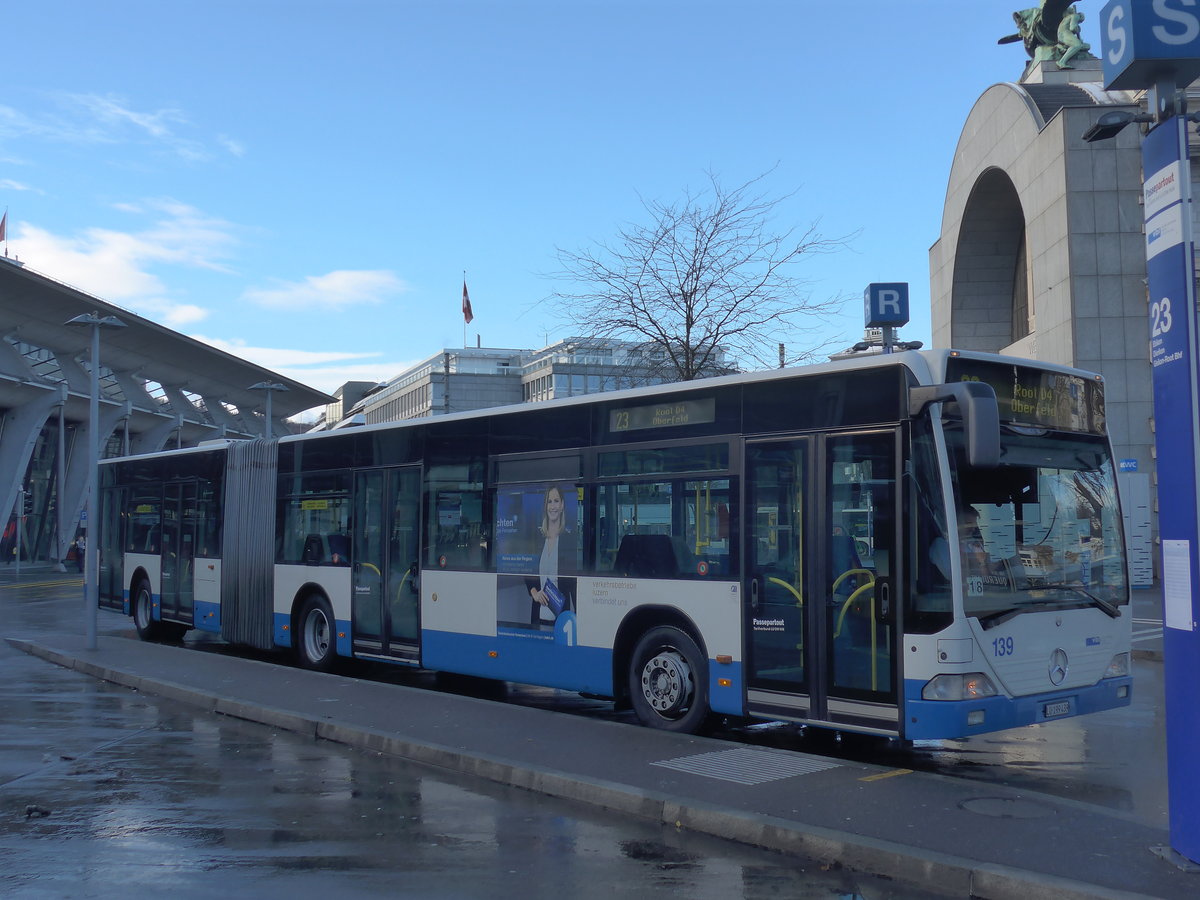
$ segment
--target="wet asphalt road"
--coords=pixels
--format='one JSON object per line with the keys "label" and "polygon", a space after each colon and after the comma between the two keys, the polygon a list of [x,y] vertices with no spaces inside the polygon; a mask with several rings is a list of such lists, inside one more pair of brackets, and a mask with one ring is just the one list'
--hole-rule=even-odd
{"label": "wet asphalt road", "polygon": [[[21,898],[274,897],[567,898],[901,898],[925,897],[880,880],[820,868],[802,860],[634,820],[593,809],[223,717],[200,713],[95,680],[26,655],[0,641],[0,896]],[[0,584],[0,617],[5,637],[61,631],[83,621],[79,583],[64,585],[51,578],[18,586]],[[129,620],[101,611],[101,634],[128,634]]]}

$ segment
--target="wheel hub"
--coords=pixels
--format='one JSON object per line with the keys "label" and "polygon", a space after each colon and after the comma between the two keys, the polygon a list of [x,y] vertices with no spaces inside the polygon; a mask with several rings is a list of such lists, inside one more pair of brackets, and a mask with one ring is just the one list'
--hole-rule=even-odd
{"label": "wheel hub", "polygon": [[648,704],[659,713],[677,713],[685,710],[692,691],[692,677],[690,668],[684,658],[674,651],[663,651],[648,660],[643,669],[641,680],[643,694]]}
{"label": "wheel hub", "polygon": [[325,617],[315,612],[308,619],[306,634],[307,642],[312,656],[319,658],[324,656],[328,649],[329,643],[329,628]]}

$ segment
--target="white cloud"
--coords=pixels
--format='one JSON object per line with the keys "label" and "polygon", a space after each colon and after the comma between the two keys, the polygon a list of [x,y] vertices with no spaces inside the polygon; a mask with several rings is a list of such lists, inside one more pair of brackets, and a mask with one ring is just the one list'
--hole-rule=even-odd
{"label": "white cloud", "polygon": [[11,242],[32,267],[57,279],[104,298],[119,302],[135,298],[166,293],[164,286],[158,278],[140,267],[146,260],[138,239],[132,235],[101,229],[90,229],[82,236],[75,238],[60,237],[28,223],[20,223]]}
{"label": "white cloud", "polygon": [[26,222],[10,222],[10,244],[31,267],[54,278],[177,328],[203,320],[208,314],[207,309],[174,296],[163,281],[152,269],[156,266],[181,266],[228,273],[229,269],[223,260],[237,243],[230,223],[205,215],[201,211],[166,197],[118,207],[124,212],[153,218],[140,230],[133,233],[93,227],[76,236],[57,235]]}
{"label": "white cloud", "polygon": [[[0,104],[0,137],[37,139],[76,144],[116,144],[147,142],[164,147],[189,163],[209,160],[211,153],[205,141],[187,133],[196,129],[183,110],[169,107],[148,111],[138,110],[126,99],[114,94],[54,92],[31,114],[10,106]],[[241,156],[245,150],[235,139],[219,134],[211,139],[234,156]]]}
{"label": "white cloud", "polygon": [[407,290],[407,285],[392,272],[384,270],[337,270],[321,276],[310,276],[299,282],[280,282],[271,287],[248,289],[243,295],[244,300],[268,308],[294,311],[301,309],[336,310],[349,306],[378,304]]}
{"label": "white cloud", "polygon": [[379,359],[379,353],[363,353],[299,350],[287,348],[255,347],[239,341],[229,341],[192,333],[191,337],[245,360],[258,364],[276,373],[330,394],[348,381],[383,382],[414,365],[416,360],[387,361]]}
{"label": "white cloud", "polygon": [[80,123],[87,138],[103,142],[123,142],[128,139],[148,138],[169,148],[187,161],[205,161],[209,154],[200,142],[177,133],[176,126],[191,126],[184,113],[179,109],[166,108],[146,113],[134,109],[121,98],[113,95],[81,94],[65,94],[61,96],[66,104],[82,111],[83,118]]}
{"label": "white cloud", "polygon": [[190,334],[192,338],[244,359],[274,370],[285,365],[307,367],[327,363],[370,358],[379,354],[372,352],[315,351],[251,346],[243,341],[231,341],[206,336],[202,334]]}
{"label": "white cloud", "polygon": [[176,330],[180,330],[204,320],[209,316],[210,310],[193,304],[185,303],[178,303],[167,300],[146,298],[131,304],[133,311]]}
{"label": "white cloud", "polygon": [[237,140],[224,135],[218,135],[217,140],[231,155],[239,158],[245,155],[246,151],[244,144]]}
{"label": "white cloud", "polygon": [[40,194],[45,194],[41,190],[11,179],[0,179],[0,190],[21,191],[28,191]]}

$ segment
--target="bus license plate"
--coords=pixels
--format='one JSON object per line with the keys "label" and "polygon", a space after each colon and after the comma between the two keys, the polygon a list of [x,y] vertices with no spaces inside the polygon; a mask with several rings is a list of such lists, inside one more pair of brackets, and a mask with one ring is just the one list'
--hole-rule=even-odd
{"label": "bus license plate", "polygon": [[1069,701],[1058,701],[1045,704],[1043,708],[1043,714],[1045,718],[1051,718],[1070,714],[1070,705]]}

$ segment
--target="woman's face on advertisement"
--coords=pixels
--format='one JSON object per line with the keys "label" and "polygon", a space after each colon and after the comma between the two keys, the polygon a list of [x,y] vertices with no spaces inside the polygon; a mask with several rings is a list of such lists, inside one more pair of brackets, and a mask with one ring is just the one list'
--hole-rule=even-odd
{"label": "woman's face on advertisement", "polygon": [[560,520],[563,512],[563,499],[561,493],[558,489],[554,488],[547,493],[546,500],[546,513],[549,520],[554,521]]}

